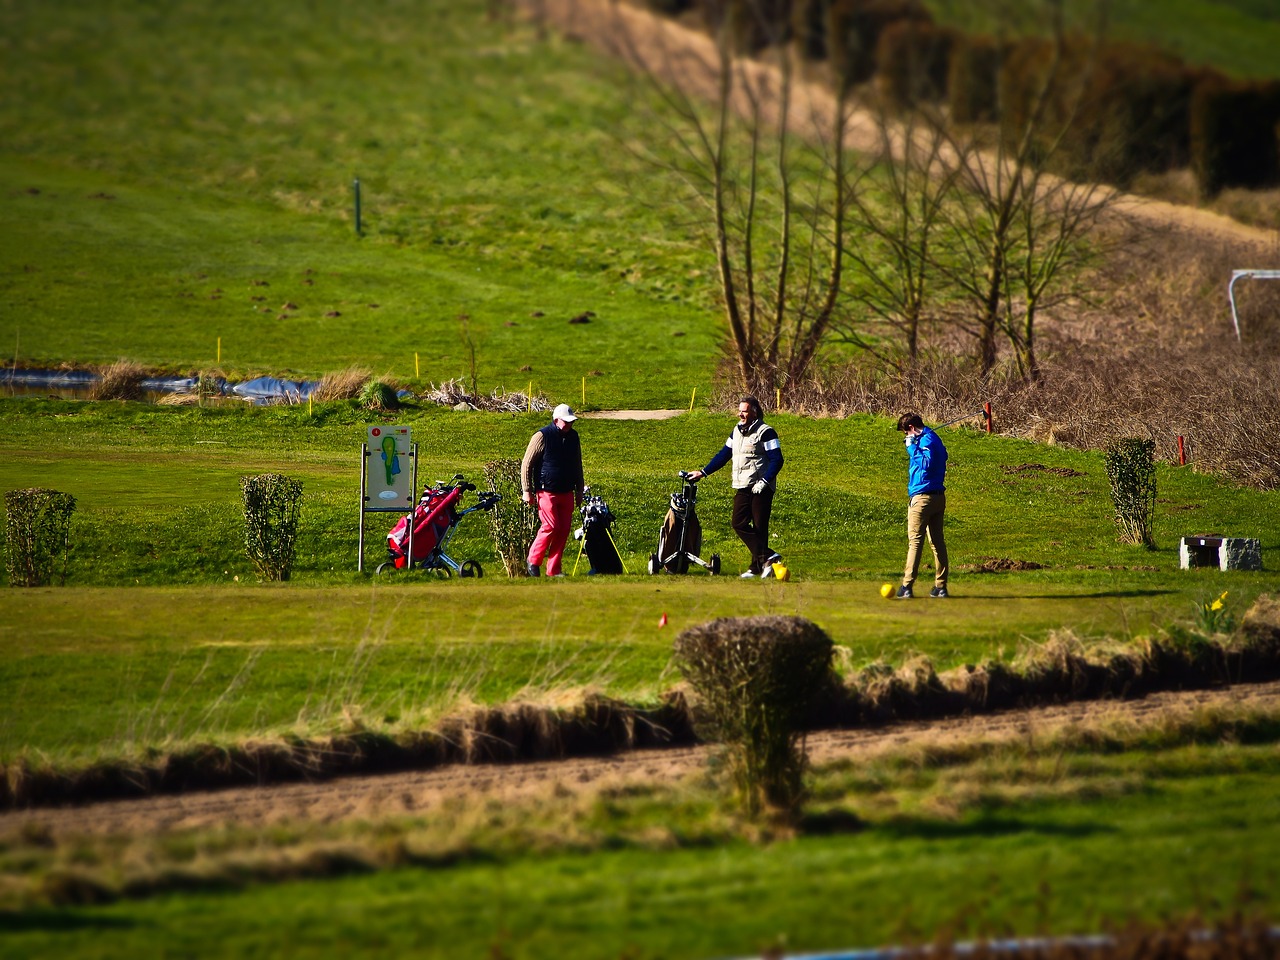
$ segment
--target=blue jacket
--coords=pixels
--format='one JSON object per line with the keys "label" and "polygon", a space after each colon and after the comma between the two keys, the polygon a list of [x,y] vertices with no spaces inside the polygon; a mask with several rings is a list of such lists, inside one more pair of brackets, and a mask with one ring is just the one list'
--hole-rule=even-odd
{"label": "blue jacket", "polygon": [[948,455],[945,447],[941,440],[933,430],[926,427],[916,443],[907,447],[909,459],[908,476],[908,495],[912,496],[922,493],[937,493],[945,491],[945,474]]}

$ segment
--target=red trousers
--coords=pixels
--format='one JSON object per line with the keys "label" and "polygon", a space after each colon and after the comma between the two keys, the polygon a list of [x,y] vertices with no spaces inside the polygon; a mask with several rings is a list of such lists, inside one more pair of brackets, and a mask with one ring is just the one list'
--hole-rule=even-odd
{"label": "red trousers", "polygon": [[538,491],[536,495],[541,526],[531,546],[527,559],[530,565],[540,565],[546,559],[545,576],[555,576],[562,572],[562,557],[572,524],[575,504],[574,492],[558,493]]}

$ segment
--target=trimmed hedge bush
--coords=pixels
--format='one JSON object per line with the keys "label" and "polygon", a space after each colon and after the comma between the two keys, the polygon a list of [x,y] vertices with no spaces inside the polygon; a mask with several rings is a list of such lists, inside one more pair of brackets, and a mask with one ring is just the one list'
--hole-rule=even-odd
{"label": "trimmed hedge bush", "polygon": [[800,741],[806,718],[832,679],[833,642],[818,626],[799,617],[759,616],[743,618],[724,618],[684,630],[675,641],[674,656],[680,669],[702,700],[697,726],[708,738],[725,744],[727,764],[746,814],[754,818],[767,811],[786,820],[798,814],[803,797],[802,779],[807,760]]}
{"label": "trimmed hedge bush", "polygon": [[275,474],[242,477],[240,481],[244,505],[246,551],[251,562],[264,578],[274,581],[288,581],[296,551],[303,483],[295,479]]}
{"label": "trimmed hedge bush", "polygon": [[707,29],[714,33],[726,28],[731,32],[732,49],[740,53],[755,53],[770,46],[786,43],[790,37],[790,0],[694,0],[694,4],[700,13]]}
{"label": "trimmed hedge bush", "polygon": [[949,60],[946,90],[951,119],[957,123],[994,122],[998,117],[998,81],[1005,52],[1000,43],[990,37],[959,34],[954,39]]}
{"label": "trimmed hedge bush", "polygon": [[69,530],[71,517],[77,502],[72,495],[45,488],[26,488],[5,493],[6,517],[6,570],[10,586],[29,587],[49,585],[52,581],[55,562],[60,552],[64,560],[63,581],[65,581],[65,560],[69,545]]}
{"label": "trimmed hedge bush", "polygon": [[1155,545],[1152,533],[1152,522],[1156,497],[1155,463],[1154,458],[1155,441],[1150,439],[1128,438],[1113,443],[1105,453],[1105,466],[1110,485],[1116,520],[1121,529],[1121,541],[1154,549]]}
{"label": "trimmed hedge bush", "polygon": [[915,20],[903,20],[888,25],[880,35],[876,52],[877,73],[876,80],[881,93],[893,104],[906,108],[921,102],[936,102],[946,96],[950,59],[956,36],[954,31]]}
{"label": "trimmed hedge bush", "polygon": [[877,71],[876,51],[881,35],[889,25],[903,21],[932,24],[932,18],[925,7],[917,0],[831,0],[827,18],[827,51],[834,77],[845,89],[871,79]]}
{"label": "trimmed hedge bush", "polygon": [[1188,164],[1190,156],[1190,98],[1200,75],[1177,59],[1146,47],[1113,44],[1104,50],[1084,92],[1078,134],[1072,137],[1075,157],[1081,173],[1126,187],[1139,172],[1161,172]]}
{"label": "trimmed hedge bush", "polygon": [[1201,196],[1211,199],[1227,187],[1261,188],[1280,183],[1280,132],[1276,129],[1280,119],[1280,83],[1252,84],[1234,82],[1212,74],[1196,85],[1190,101],[1190,139],[1191,161]]}

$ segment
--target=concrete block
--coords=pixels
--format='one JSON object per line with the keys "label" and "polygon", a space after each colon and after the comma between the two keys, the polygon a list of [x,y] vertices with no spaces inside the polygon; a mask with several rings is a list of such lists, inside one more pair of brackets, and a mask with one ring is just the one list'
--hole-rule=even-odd
{"label": "concrete block", "polygon": [[1222,570],[1262,570],[1260,539],[1228,537],[1212,535],[1195,535],[1182,538],[1180,544],[1180,568],[1185,569],[1214,566]]}

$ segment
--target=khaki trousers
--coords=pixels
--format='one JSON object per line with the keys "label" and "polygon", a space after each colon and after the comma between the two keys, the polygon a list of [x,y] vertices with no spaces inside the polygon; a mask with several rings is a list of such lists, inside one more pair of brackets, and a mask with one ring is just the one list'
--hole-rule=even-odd
{"label": "khaki trousers", "polygon": [[907,529],[908,549],[902,584],[907,587],[913,586],[919,568],[924,538],[928,537],[935,560],[935,587],[947,586],[949,567],[944,535],[945,492],[917,494],[911,497],[907,517]]}

